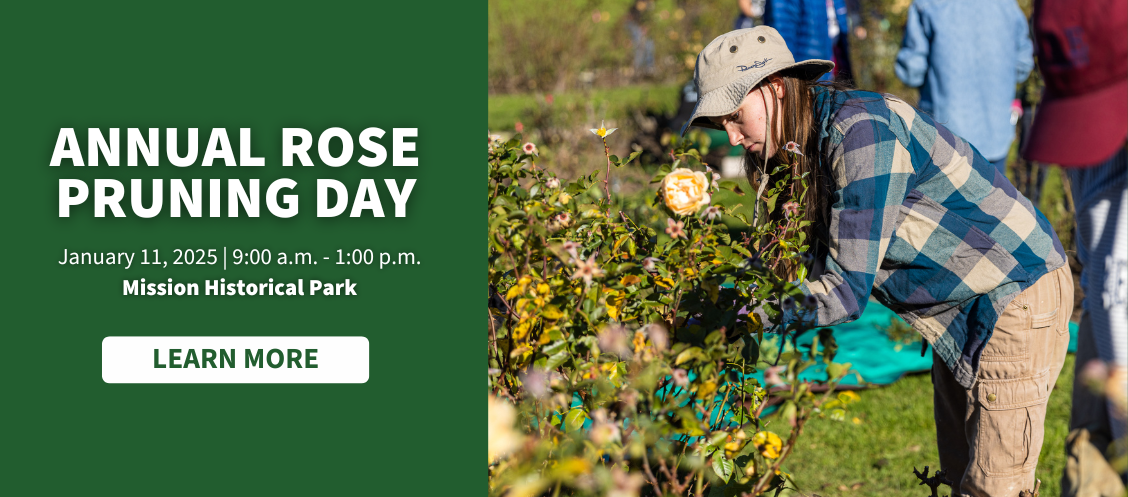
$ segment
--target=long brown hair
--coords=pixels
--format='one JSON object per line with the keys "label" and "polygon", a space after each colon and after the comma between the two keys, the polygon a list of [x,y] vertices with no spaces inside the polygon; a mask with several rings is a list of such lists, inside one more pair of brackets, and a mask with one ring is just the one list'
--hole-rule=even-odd
{"label": "long brown hair", "polygon": [[[804,219],[812,222],[801,230],[806,234],[806,243],[810,245],[810,252],[815,252],[815,245],[820,242],[826,243],[827,229],[829,222],[829,207],[827,200],[830,194],[831,182],[828,169],[823,169],[822,165],[826,159],[826,153],[820,148],[818,125],[814,118],[814,88],[825,87],[832,91],[845,91],[853,88],[843,83],[815,83],[784,73],[764,78],[759,87],[774,82],[783,86],[784,95],[778,104],[775,98],[771,98],[771,131],[767,136],[775,145],[775,153],[763,161],[758,153],[745,152],[745,174],[755,193],[761,181],[767,180],[769,185],[794,173],[801,176],[807,172],[807,188],[800,198],[791,198],[791,193],[786,190],[777,198],[772,211],[766,213],[768,222],[777,222],[784,219],[782,204],[794,200],[802,206]],[[775,268],[778,275],[791,281],[796,278],[798,265],[790,261],[785,261]],[[784,145],[789,142],[796,142],[802,155],[786,152]],[[780,164],[793,164],[792,168],[774,176],[770,173]],[[765,173],[769,178],[760,178]]]}

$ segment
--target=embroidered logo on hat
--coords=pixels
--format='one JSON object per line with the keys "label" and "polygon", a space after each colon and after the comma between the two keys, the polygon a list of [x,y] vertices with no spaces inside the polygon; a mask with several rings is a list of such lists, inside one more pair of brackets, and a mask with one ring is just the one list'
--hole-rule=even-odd
{"label": "embroidered logo on hat", "polygon": [[743,72],[752,69],[761,68],[765,66],[768,61],[773,60],[770,58],[766,58],[766,59],[756,62],[749,66],[741,65],[736,66],[739,71]]}

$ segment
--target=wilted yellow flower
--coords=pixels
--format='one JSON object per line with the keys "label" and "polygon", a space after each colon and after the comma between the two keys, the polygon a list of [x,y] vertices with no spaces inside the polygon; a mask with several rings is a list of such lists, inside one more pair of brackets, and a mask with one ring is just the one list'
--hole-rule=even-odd
{"label": "wilted yellow flower", "polygon": [[780,437],[774,433],[769,431],[762,431],[755,434],[752,439],[752,443],[760,452],[763,457],[770,459],[779,458],[782,447],[782,441]]}
{"label": "wilted yellow flower", "polygon": [[662,181],[660,192],[666,205],[678,215],[693,215],[703,206],[708,205],[711,199],[708,190],[710,182],[704,173],[699,171],[695,172],[685,168],[678,168],[668,174]]}
{"label": "wilted yellow flower", "polygon": [[618,320],[622,305],[626,297],[625,293],[609,288],[605,288],[607,312],[610,318]]}
{"label": "wilted yellow flower", "polygon": [[516,418],[516,411],[511,404],[488,394],[488,464],[517,447],[521,441],[522,436],[513,429],[514,422]]}
{"label": "wilted yellow flower", "polygon": [[749,320],[747,324],[750,333],[757,333],[763,330],[763,326],[762,321],[759,315],[754,312],[751,312],[748,314]]}

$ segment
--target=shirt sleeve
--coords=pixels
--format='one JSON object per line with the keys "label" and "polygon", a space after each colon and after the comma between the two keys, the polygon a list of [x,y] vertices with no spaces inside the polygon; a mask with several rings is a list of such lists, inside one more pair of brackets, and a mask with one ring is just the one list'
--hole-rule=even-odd
{"label": "shirt sleeve", "polygon": [[1017,58],[1016,69],[1016,81],[1019,83],[1025,82],[1034,66],[1032,42],[1029,35],[1029,27],[1025,15],[1019,10],[1017,5],[1013,5],[1013,10],[1016,14],[1015,21],[1018,25],[1016,31],[1018,33],[1016,51]]}
{"label": "shirt sleeve", "polygon": [[[828,326],[857,319],[867,304],[875,279],[899,220],[901,206],[907,196],[914,173],[911,156],[890,126],[903,126],[904,136],[912,126],[890,110],[888,120],[872,116],[857,121],[842,133],[840,142],[829,154],[831,172],[836,189],[828,200],[830,207],[828,250],[825,272],[816,279],[804,282],[800,288],[817,301],[814,326]],[[888,103],[892,106],[904,106],[903,112],[913,112],[909,105],[899,101]],[[805,320],[810,320],[812,312],[799,312]]]}
{"label": "shirt sleeve", "polygon": [[924,82],[927,72],[930,47],[924,24],[924,20],[915,1],[909,9],[902,46],[897,55],[895,67],[895,74],[906,85],[912,87],[920,87]]}

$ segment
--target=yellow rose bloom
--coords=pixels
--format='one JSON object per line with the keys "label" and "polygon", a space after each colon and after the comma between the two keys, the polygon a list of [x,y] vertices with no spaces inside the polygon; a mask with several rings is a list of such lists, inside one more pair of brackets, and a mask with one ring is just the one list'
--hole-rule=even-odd
{"label": "yellow rose bloom", "polygon": [[706,177],[705,173],[684,168],[678,168],[671,172],[663,179],[660,190],[664,202],[676,214],[686,216],[694,214],[702,207],[708,205],[711,200],[708,189],[711,182]]}

